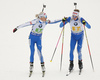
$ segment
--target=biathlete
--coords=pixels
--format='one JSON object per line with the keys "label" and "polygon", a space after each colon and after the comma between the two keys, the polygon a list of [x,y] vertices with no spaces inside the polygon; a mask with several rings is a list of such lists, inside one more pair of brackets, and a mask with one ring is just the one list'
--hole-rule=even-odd
{"label": "biathlete", "polygon": [[69,22],[71,29],[71,33],[70,48],[70,58],[69,71],[71,71],[73,69],[74,65],[73,60],[74,62],[74,55],[73,54],[76,43],[77,43],[78,60],[79,68],[80,69],[84,68],[83,67],[82,58],[82,53],[81,52],[83,39],[84,33],[84,26],[82,25],[85,25],[89,30],[91,27],[86,20],[79,16],[79,12],[81,12],[77,9],[74,9],[73,14],[72,12],[72,17],[67,17],[63,18],[61,23],[60,26],[61,27],[62,27],[68,23]]}
{"label": "biathlete", "polygon": [[34,57],[34,53],[35,49],[34,50],[35,46],[34,48],[35,44],[36,43],[37,48],[40,60],[42,71],[46,72],[45,71],[44,61],[43,57],[41,49],[42,51],[42,43],[41,45],[42,41],[41,43],[42,38],[42,34],[44,27],[48,24],[54,24],[59,22],[63,20],[55,20],[53,21],[47,20],[47,16],[46,13],[42,12],[36,15],[37,18],[31,21],[27,22],[24,24],[18,26],[12,31],[15,32],[19,29],[23,27],[30,26],[31,25],[32,26],[32,30],[31,30],[29,38],[30,44],[30,52],[31,50],[30,59],[30,72],[34,71],[33,70]]}

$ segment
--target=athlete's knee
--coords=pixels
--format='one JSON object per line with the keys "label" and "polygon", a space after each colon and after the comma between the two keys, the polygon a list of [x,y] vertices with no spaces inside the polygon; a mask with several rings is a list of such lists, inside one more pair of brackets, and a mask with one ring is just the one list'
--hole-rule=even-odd
{"label": "athlete's knee", "polygon": [[42,46],[40,45],[41,46],[38,45],[37,47],[40,52],[42,50]]}

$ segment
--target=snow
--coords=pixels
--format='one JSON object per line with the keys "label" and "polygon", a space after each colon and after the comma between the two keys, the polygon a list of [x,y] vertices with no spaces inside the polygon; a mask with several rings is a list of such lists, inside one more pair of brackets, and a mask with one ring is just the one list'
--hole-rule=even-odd
{"label": "snow", "polygon": [[[4,0],[0,0],[0,25],[0,49],[0,80],[100,80],[100,60],[99,56],[100,56],[99,50],[100,40],[99,33],[100,35],[100,29],[99,25],[100,13],[99,8],[100,10],[100,0],[51,0]],[[82,47],[83,63],[83,71],[81,75],[77,75],[79,74],[78,65],[77,51],[75,48],[74,55],[74,70],[72,74],[68,76],[66,76],[66,75],[68,71],[69,61],[70,41],[70,27],[68,23],[65,28],[64,50],[63,57],[62,69],[60,72],[60,62],[61,54],[62,36],[60,41],[54,57],[52,62],[50,62],[53,52],[62,29],[58,28],[60,23],[48,25],[45,27],[42,38],[42,43],[43,47],[42,52],[44,57],[46,69],[46,74],[44,78],[42,78],[42,74],[41,69],[39,58],[37,52],[37,48],[35,51],[35,55],[34,72],[31,78],[27,77],[29,76],[29,61],[30,53],[28,37],[31,29],[31,26],[24,28],[21,29],[14,33],[12,31],[15,27],[23,23],[34,19],[35,18],[35,14],[39,13],[42,9],[42,5],[45,4],[47,5],[46,9],[44,10],[47,14],[48,15],[48,19],[53,20],[57,19],[61,19],[65,16],[71,16],[72,12],[74,8],[73,3],[75,2],[79,3],[78,4],[77,8],[80,9],[80,15],[84,18],[91,24],[92,28],[90,29],[86,29],[90,47],[92,57],[95,71],[93,72],[91,64],[89,55],[85,36],[84,35],[83,49]]]}

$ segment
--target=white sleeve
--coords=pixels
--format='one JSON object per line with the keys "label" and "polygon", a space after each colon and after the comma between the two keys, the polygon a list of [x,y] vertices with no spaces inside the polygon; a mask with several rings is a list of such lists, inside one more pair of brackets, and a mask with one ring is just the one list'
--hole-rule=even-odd
{"label": "white sleeve", "polygon": [[17,25],[17,29],[28,26],[33,25],[38,21],[35,19],[34,20],[27,22],[18,26]]}
{"label": "white sleeve", "polygon": [[59,20],[52,20],[51,22],[51,20],[46,24],[54,24],[62,21],[62,19],[57,19]]}

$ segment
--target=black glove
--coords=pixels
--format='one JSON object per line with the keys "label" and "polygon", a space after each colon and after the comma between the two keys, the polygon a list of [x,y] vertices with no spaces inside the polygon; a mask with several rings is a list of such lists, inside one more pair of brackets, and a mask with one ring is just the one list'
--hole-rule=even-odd
{"label": "black glove", "polygon": [[82,21],[83,25],[86,25],[86,21],[84,20]]}
{"label": "black glove", "polygon": [[17,29],[18,28],[13,29],[13,33],[14,33],[18,30]]}
{"label": "black glove", "polygon": [[65,21],[67,22],[67,17],[64,17],[62,20],[62,22],[66,22]]}

